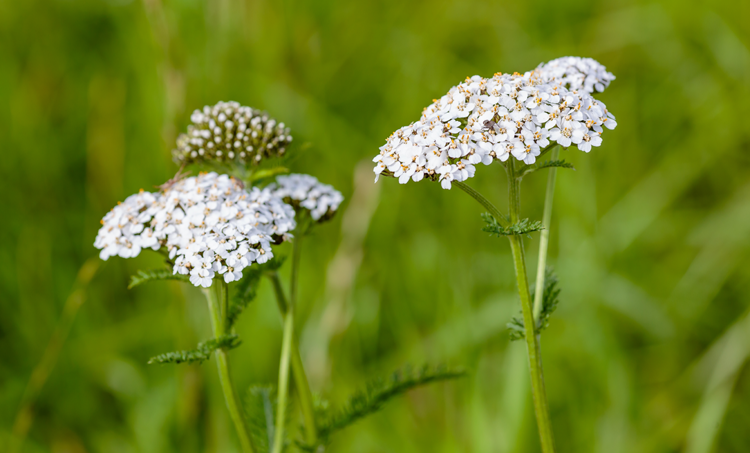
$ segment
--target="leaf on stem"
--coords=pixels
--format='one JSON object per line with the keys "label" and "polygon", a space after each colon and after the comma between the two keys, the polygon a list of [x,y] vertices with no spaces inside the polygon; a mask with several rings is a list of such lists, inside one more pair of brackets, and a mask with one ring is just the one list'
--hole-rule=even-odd
{"label": "leaf on stem", "polygon": [[[552,267],[547,267],[545,271],[545,277],[542,301],[542,307],[536,327],[536,332],[540,332],[546,329],[549,325],[550,317],[557,307],[559,302],[559,295],[561,290],[558,286],[559,281]],[[514,317],[507,325],[511,341],[519,340],[525,338],[525,326],[522,318]],[[531,287],[531,297],[533,301],[535,288]]]}
{"label": "leaf on stem", "polygon": [[518,317],[514,317],[510,322],[506,324],[509,333],[510,341],[516,341],[525,338],[525,332],[524,323],[523,319]]}
{"label": "leaf on stem", "polygon": [[267,262],[259,265],[249,266],[242,278],[237,283],[233,285],[235,289],[234,294],[230,299],[227,315],[227,329],[231,329],[240,315],[255,298],[257,294],[257,287],[262,276],[266,273],[278,270],[285,261],[283,257],[277,258],[275,257]]}
{"label": "leaf on stem", "polygon": [[201,363],[209,359],[214,350],[222,348],[231,349],[238,347],[242,342],[236,334],[227,334],[214,339],[199,343],[196,349],[170,352],[153,357],[148,361],[148,364],[161,363],[159,364],[172,363]]}
{"label": "leaf on stem", "polygon": [[536,170],[547,168],[552,168],[552,167],[572,169],[575,170],[575,167],[571,164],[564,160],[549,160],[537,165]]}
{"label": "leaf on stem", "polygon": [[189,281],[189,277],[181,274],[174,274],[172,269],[166,268],[161,269],[157,269],[144,271],[140,269],[134,276],[132,274],[128,288],[131,289],[142,284],[152,281],[161,280],[168,280]]}
{"label": "leaf on stem", "polygon": [[549,160],[542,163],[531,165],[527,165],[522,168],[519,173],[519,176],[522,177],[526,175],[545,168],[562,168],[571,169],[575,171],[575,167],[571,164],[564,160]]}
{"label": "leaf on stem", "polygon": [[331,434],[348,426],[360,419],[379,410],[387,401],[416,387],[433,382],[457,378],[465,375],[465,371],[458,369],[451,369],[444,366],[431,367],[426,365],[416,370],[408,366],[391,374],[388,378],[375,380],[370,383],[362,390],[355,393],[342,408],[336,411],[330,411],[320,412],[325,416],[319,425],[319,434],[322,440],[326,442]]}
{"label": "leaf on stem", "polygon": [[291,171],[289,169],[283,166],[276,166],[276,167],[264,169],[257,170],[252,176],[251,181],[253,185],[254,185],[263,180],[274,178],[279,175],[288,173]]}
{"label": "leaf on stem", "polygon": [[540,231],[544,229],[542,222],[538,221],[531,221],[528,219],[524,219],[507,227],[500,225],[495,217],[488,213],[483,213],[482,216],[486,224],[486,226],[481,230],[496,236],[525,235],[530,238],[530,233]]}
{"label": "leaf on stem", "polygon": [[559,295],[561,290],[558,286],[559,281],[552,267],[547,267],[545,271],[545,282],[542,302],[542,308],[539,319],[537,322],[537,330],[540,331],[548,328],[550,317],[557,307],[559,302]]}
{"label": "leaf on stem", "polygon": [[275,430],[274,424],[276,409],[276,392],[274,387],[270,386],[251,386],[248,391],[245,398],[244,405],[251,436],[258,453],[267,453],[272,450]]}

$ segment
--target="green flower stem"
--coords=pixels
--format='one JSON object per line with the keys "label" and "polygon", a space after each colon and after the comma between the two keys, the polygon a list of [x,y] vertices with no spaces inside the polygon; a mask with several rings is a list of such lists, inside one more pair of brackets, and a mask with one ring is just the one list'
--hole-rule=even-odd
{"label": "green flower stem", "polygon": [[[556,179],[557,167],[551,167],[549,170],[542,223],[544,228],[541,232],[537,270],[535,286],[535,294],[533,308],[534,322],[538,321],[542,308],[543,295],[545,280],[545,274],[547,257],[553,201]],[[559,159],[560,146],[555,146],[549,159],[553,161]]]}
{"label": "green flower stem", "polygon": [[490,214],[497,220],[499,224],[505,228],[509,227],[511,225],[507,220],[506,216],[501,213],[494,205],[477,191],[463,182],[453,181],[452,183],[471,196],[490,212]]}
{"label": "green flower stem", "polygon": [[274,434],[273,453],[281,453],[284,443],[284,437],[285,419],[287,403],[287,396],[289,384],[289,371],[290,355],[294,326],[294,318],[292,306],[290,306],[285,316],[284,323],[284,329],[280,362],[278,387],[277,408],[276,420]]}
{"label": "green flower stem", "polygon": [[[523,316],[532,387],[532,394],[542,449],[543,453],[554,453],[554,446],[543,374],[539,341],[536,333],[532,302],[529,291],[522,237],[518,235],[513,235],[508,237],[510,240]],[[510,221],[514,224],[519,221],[520,213],[520,181],[516,175],[514,160],[511,156],[507,163],[507,168],[509,183],[509,199]]]}
{"label": "green flower stem", "polygon": [[[219,375],[227,407],[237,432],[244,453],[253,453],[255,450],[239,405],[239,401],[234,389],[229,368],[229,361],[228,352],[225,348],[221,348],[216,351],[216,357]],[[206,295],[215,339],[226,333],[226,318],[228,298],[227,284],[222,279],[216,279],[210,288],[203,291]]]}
{"label": "green flower stem", "polygon": [[[317,425],[316,425],[312,394],[305,372],[304,367],[296,340],[293,338],[291,342],[291,366],[293,376],[297,390],[304,422],[306,441],[309,445],[317,445]],[[280,312],[285,319],[289,308],[280,279],[277,272],[267,274],[273,285],[273,286]]]}
{"label": "green flower stem", "polygon": [[290,293],[289,302],[290,308],[295,308],[297,301],[297,292],[298,284],[299,266],[301,251],[301,241],[304,234],[298,234],[294,237],[293,242],[292,261],[290,285]]}

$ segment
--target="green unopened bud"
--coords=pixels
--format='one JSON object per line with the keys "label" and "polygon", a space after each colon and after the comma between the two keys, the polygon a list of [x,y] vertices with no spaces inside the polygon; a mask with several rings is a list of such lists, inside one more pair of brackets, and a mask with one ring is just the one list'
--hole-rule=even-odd
{"label": "green unopened bud", "polygon": [[173,150],[173,157],[176,163],[181,165],[207,161],[236,162],[247,165],[257,165],[265,158],[283,156],[292,140],[289,130],[283,123],[279,123],[265,112],[241,105],[236,102],[220,102],[213,106],[206,106],[201,110],[195,110],[191,116],[191,122],[186,133],[179,136],[177,140],[177,149]]}

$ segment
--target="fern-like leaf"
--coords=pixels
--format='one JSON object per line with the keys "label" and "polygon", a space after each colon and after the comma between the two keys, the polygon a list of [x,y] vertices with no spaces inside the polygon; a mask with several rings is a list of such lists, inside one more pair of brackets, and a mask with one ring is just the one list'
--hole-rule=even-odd
{"label": "fern-like leaf", "polygon": [[[549,325],[551,315],[555,310],[559,303],[559,295],[561,291],[558,285],[559,281],[552,267],[547,267],[545,271],[545,281],[542,300],[542,307],[535,331],[540,332],[546,329]],[[515,317],[507,325],[511,342],[525,338],[525,325],[523,319]],[[534,300],[535,288],[531,288],[531,299]]]}
{"label": "fern-like leaf", "polygon": [[416,370],[408,366],[402,370],[392,373],[389,378],[376,380],[367,385],[365,389],[354,394],[344,406],[337,411],[331,411],[328,416],[319,426],[319,435],[326,442],[331,434],[348,426],[360,419],[379,410],[387,401],[416,387],[438,381],[458,378],[465,374],[464,370],[452,369],[443,366],[431,367],[426,365]]}
{"label": "fern-like leaf", "polygon": [[186,275],[178,274],[174,274],[172,270],[168,268],[161,269],[157,269],[144,271],[140,269],[134,276],[132,274],[128,288],[131,289],[142,284],[152,281],[163,280],[170,280],[189,281],[189,279]]}
{"label": "fern-like leaf", "polygon": [[250,431],[255,446],[258,453],[267,453],[272,451],[275,431],[274,426],[276,406],[275,388],[270,386],[252,386],[247,392],[244,405]]}
{"label": "fern-like leaf", "polygon": [[516,341],[525,338],[525,333],[524,322],[522,318],[518,317],[514,317],[510,322],[506,324],[509,333],[510,341]]}
{"label": "fern-like leaf", "polygon": [[535,166],[537,171],[544,168],[550,168],[554,167],[561,168],[571,169],[575,171],[575,167],[571,164],[564,160],[549,160]]}
{"label": "fern-like leaf", "polygon": [[261,169],[257,170],[252,176],[251,181],[253,185],[255,185],[260,182],[267,179],[274,178],[279,175],[288,173],[291,171],[289,169],[283,166],[277,166],[271,168]]}
{"label": "fern-like leaf", "polygon": [[232,327],[240,315],[255,298],[257,294],[257,286],[263,273],[258,270],[258,266],[252,266],[235,286],[236,288],[233,296],[230,300],[227,315],[227,322],[228,328]]}
{"label": "fern-like leaf", "polygon": [[148,364],[183,363],[201,363],[209,359],[211,355],[215,350],[220,348],[231,349],[238,347],[242,342],[236,334],[229,334],[199,343],[196,349],[170,352],[153,357],[148,361]]}
{"label": "fern-like leaf", "polygon": [[542,163],[535,164],[529,165],[524,166],[520,172],[520,176],[522,177],[539,170],[546,168],[562,168],[575,170],[573,165],[564,160],[549,160]]}
{"label": "fern-like leaf", "polygon": [[540,317],[537,323],[537,331],[542,331],[548,327],[550,318],[553,313],[556,309],[559,303],[559,295],[561,290],[558,286],[559,281],[552,267],[547,267],[545,271],[545,280],[542,303],[542,309],[540,313]]}
{"label": "fern-like leaf", "polygon": [[495,236],[525,235],[530,238],[530,233],[540,231],[544,229],[542,222],[538,221],[531,221],[528,219],[524,219],[507,227],[502,227],[495,217],[488,213],[483,213],[482,216],[486,224],[482,231],[487,232]]}
{"label": "fern-like leaf", "polygon": [[266,273],[278,270],[283,264],[286,258],[282,257],[275,257],[265,263],[248,267],[240,281],[233,285],[235,288],[234,294],[230,301],[227,314],[227,328],[230,329],[234,325],[238,318],[247,307],[255,298],[257,294],[257,287],[262,276]]}

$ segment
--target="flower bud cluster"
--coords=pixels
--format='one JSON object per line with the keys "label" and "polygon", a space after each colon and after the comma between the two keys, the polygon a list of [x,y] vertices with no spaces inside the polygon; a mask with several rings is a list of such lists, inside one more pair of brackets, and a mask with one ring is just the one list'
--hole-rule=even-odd
{"label": "flower bud cluster", "polygon": [[535,71],[539,73],[546,81],[555,81],[571,91],[581,91],[590,95],[596,92],[603,92],[615,78],[613,74],[607,71],[605,67],[597,61],[590,58],[574,57],[569,56],[556,59],[540,65]]}
{"label": "flower bud cluster", "polygon": [[207,173],[166,184],[160,193],[141,192],[129,197],[105,215],[94,245],[101,250],[100,257],[105,260],[112,256],[127,258],[136,257],[142,249],[164,250],[174,262],[173,272],[190,276],[190,280],[195,286],[210,287],[215,276],[222,275],[226,283],[241,279],[243,269],[254,262],[263,263],[274,257],[270,245],[284,240],[295,227],[293,208],[286,204],[269,189],[252,188],[248,192],[239,181],[226,175]]}
{"label": "flower bud cluster", "polygon": [[452,181],[464,181],[474,176],[475,164],[489,165],[496,160],[504,162],[511,157],[531,165],[544,149],[555,143],[565,147],[573,145],[586,152],[601,144],[603,127],[613,129],[616,125],[614,116],[608,112],[605,105],[582,91],[571,91],[553,77],[548,77],[537,70],[524,74],[496,74],[491,78],[476,76],[468,78],[425,109],[420,120],[400,129],[390,136],[378,155],[374,158],[376,178],[381,174],[397,177],[402,185],[411,180],[416,182],[425,178],[441,182],[443,189],[450,189]]}
{"label": "flower bud cluster", "polygon": [[291,205],[296,209],[307,209],[315,222],[322,222],[333,217],[344,198],[342,194],[329,185],[321,183],[314,176],[303,174],[292,174],[277,176],[276,183],[269,186],[275,195]]}
{"label": "flower bud cluster", "polygon": [[186,134],[181,134],[177,140],[177,148],[173,152],[175,163],[182,164],[211,161],[226,162],[237,162],[245,164],[257,164],[265,158],[283,156],[292,139],[288,128],[282,123],[278,123],[264,112],[248,107],[242,106],[236,102],[220,102],[213,106],[194,111]]}

